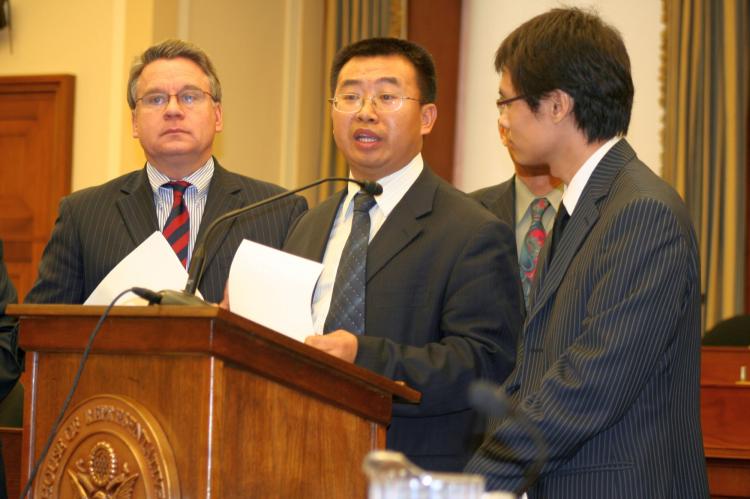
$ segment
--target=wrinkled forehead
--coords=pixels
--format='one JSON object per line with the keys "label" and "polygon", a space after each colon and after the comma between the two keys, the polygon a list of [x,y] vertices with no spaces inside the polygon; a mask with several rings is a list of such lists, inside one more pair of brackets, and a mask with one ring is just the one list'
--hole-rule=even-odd
{"label": "wrinkled forehead", "polygon": [[147,64],[143,69],[137,83],[137,88],[144,91],[189,88],[207,89],[210,84],[209,78],[198,64],[189,59],[178,57],[170,59],[158,59]]}

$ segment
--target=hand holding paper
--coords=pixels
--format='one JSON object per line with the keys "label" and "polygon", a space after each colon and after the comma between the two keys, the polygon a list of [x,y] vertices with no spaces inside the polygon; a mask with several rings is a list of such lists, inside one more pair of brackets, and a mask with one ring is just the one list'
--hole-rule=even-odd
{"label": "hand holding paper", "polygon": [[230,298],[230,311],[297,340],[302,341],[313,332],[311,309],[311,300],[315,285],[323,267],[322,264],[283,252],[245,239],[236,252],[230,271],[228,283],[228,291]]}

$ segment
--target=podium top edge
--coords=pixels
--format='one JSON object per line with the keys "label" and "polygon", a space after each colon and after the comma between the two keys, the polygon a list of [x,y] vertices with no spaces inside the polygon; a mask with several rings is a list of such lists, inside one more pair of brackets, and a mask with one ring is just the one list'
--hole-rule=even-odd
{"label": "podium top edge", "polygon": [[[223,311],[215,306],[160,306],[115,306],[110,313],[111,316],[152,317],[187,317],[210,318],[216,317]],[[6,314],[12,316],[23,317],[40,316],[77,316],[81,317],[102,316],[107,306],[94,306],[59,304],[8,304],[6,308]]]}

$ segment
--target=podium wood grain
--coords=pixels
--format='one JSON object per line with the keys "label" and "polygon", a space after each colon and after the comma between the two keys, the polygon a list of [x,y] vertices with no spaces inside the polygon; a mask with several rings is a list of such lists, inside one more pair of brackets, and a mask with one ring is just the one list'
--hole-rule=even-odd
{"label": "podium wood grain", "polygon": [[[384,447],[393,396],[408,401],[418,401],[419,393],[356,366],[344,362],[225,311],[214,308],[146,307],[116,307],[97,337],[72,405],[100,393],[128,396],[146,407],[160,423],[174,452],[183,497],[292,497],[349,498],[366,496],[366,479],[361,470],[362,458],[371,450]],[[20,343],[27,352],[27,393],[24,418],[23,477],[28,475],[32,458],[38,455],[69,388],[88,337],[104,307],[20,305],[7,311],[21,317]]]}

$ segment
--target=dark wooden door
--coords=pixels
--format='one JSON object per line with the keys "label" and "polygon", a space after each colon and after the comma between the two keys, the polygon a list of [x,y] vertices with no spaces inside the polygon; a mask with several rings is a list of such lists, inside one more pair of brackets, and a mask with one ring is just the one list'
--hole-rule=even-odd
{"label": "dark wooden door", "polygon": [[60,198],[70,192],[72,155],[74,80],[73,75],[42,75],[0,77],[0,237],[4,242],[4,255],[9,274],[15,285],[21,301],[33,284],[42,252],[52,230]]}

